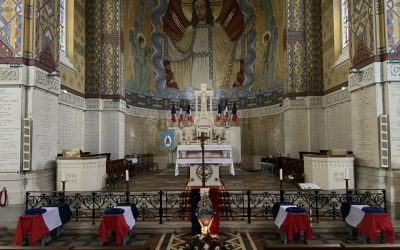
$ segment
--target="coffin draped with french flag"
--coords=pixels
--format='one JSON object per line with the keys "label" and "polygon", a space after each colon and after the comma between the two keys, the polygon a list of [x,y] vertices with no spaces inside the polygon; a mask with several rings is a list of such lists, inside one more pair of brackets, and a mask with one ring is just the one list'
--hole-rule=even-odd
{"label": "coffin draped with french flag", "polygon": [[62,205],[57,205],[39,208],[34,208],[26,210],[24,215],[20,216],[17,224],[15,234],[13,239],[14,243],[19,244],[23,243],[24,235],[30,233],[29,245],[38,240],[51,231],[56,228],[68,222],[72,214],[69,206],[65,204],[60,204]]}

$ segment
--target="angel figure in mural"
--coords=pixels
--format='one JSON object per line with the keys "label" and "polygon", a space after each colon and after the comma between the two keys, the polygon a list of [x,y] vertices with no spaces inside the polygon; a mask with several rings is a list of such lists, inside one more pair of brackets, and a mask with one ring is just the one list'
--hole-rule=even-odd
{"label": "angel figure in mural", "polygon": [[151,55],[151,49],[146,46],[146,39],[140,29],[139,23],[135,20],[133,25],[129,33],[129,40],[130,46],[128,46],[129,52],[128,62],[131,66],[132,72],[132,81],[128,82],[128,87],[138,89],[144,90],[148,89],[150,74],[148,70],[148,65]]}
{"label": "angel figure in mural", "polygon": [[[163,35],[163,64],[165,72],[166,87],[173,88],[183,91],[188,87],[199,88],[201,83],[206,83],[208,88],[229,87],[239,87],[243,85],[244,79],[244,61],[246,58],[246,35],[253,28],[255,19],[251,14],[246,23],[241,8],[236,0],[194,0],[185,4],[190,5],[191,11],[191,21],[189,21],[182,8],[185,3],[170,0],[168,4],[168,8],[161,22],[155,23],[156,30]],[[214,19],[213,8],[222,1],[222,5],[217,19]]]}

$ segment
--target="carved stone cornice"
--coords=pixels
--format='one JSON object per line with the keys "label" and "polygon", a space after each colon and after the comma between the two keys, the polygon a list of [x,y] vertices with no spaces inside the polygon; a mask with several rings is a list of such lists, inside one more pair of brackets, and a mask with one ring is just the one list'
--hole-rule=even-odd
{"label": "carved stone cornice", "polygon": [[291,110],[303,110],[307,108],[306,98],[304,97],[296,97],[295,99],[287,98],[286,97],[283,101],[283,105],[282,107],[284,111]]}
{"label": "carved stone cornice", "polygon": [[73,94],[69,92],[65,93],[66,92],[61,91],[59,97],[59,103],[62,104],[79,109],[84,110],[85,108],[85,100],[84,98]]}
{"label": "carved stone cornice", "polygon": [[329,94],[326,95],[322,97],[323,102],[323,106],[324,108],[327,107],[339,104],[339,103],[348,102],[350,101],[350,93],[347,88],[344,90],[338,90]]}
{"label": "carved stone cornice", "polygon": [[99,111],[101,108],[101,99],[99,98],[89,98],[85,99],[85,110],[90,111]]}
{"label": "carved stone cornice", "polygon": [[369,85],[382,82],[381,62],[375,62],[371,64],[370,64],[359,70],[361,72],[354,73],[350,73],[348,83],[349,81],[349,90],[352,91],[365,87]]}
{"label": "carved stone cornice", "polygon": [[120,111],[124,113],[126,112],[126,103],[124,100],[118,99],[102,99],[102,109],[100,110],[109,111]]}
{"label": "carved stone cornice", "polygon": [[0,70],[0,80],[1,82],[6,81],[4,82],[11,81],[18,81],[19,79],[19,71],[18,69],[6,68],[1,67]]}
{"label": "carved stone cornice", "polygon": [[45,90],[52,92],[56,94],[59,94],[60,90],[60,79],[61,78],[57,77],[48,76],[48,73],[44,71],[40,70],[36,68],[36,70],[34,72],[34,86],[42,89]]}
{"label": "carved stone cornice", "polygon": [[273,115],[278,114],[283,112],[282,105],[278,104],[277,105],[273,105],[264,107],[249,109],[242,110],[238,110],[238,117],[241,118],[248,118],[264,116]]}
{"label": "carved stone cornice", "polygon": [[160,119],[170,119],[171,117],[171,115],[170,110],[159,110],[142,108],[134,106],[131,106],[127,109],[126,114],[132,116],[151,118]]}

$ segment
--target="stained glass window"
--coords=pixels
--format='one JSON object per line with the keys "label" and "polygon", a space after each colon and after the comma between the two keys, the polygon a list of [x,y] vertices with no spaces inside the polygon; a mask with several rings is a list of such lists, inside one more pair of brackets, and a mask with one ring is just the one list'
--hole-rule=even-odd
{"label": "stained glass window", "polygon": [[348,46],[349,44],[349,24],[348,5],[349,0],[341,0],[341,36],[342,48],[344,48]]}
{"label": "stained glass window", "polygon": [[67,0],[60,0],[60,23],[59,42],[59,47],[61,51],[65,53],[66,51],[66,4]]}

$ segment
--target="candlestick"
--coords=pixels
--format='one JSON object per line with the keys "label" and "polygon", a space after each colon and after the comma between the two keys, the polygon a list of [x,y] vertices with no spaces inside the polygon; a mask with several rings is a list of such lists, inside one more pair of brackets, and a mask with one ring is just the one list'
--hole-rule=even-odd
{"label": "candlestick", "polygon": [[283,172],[282,168],[280,169],[279,170],[279,176],[280,180],[283,180]]}
{"label": "candlestick", "polygon": [[127,169],[125,174],[126,176],[126,181],[129,181],[129,170]]}

